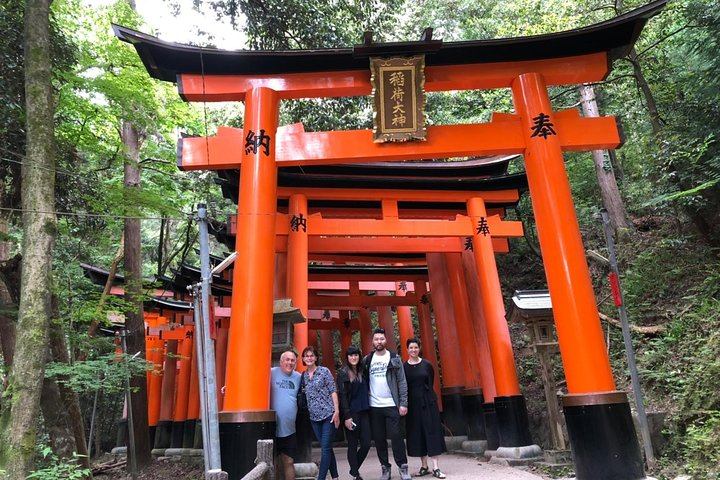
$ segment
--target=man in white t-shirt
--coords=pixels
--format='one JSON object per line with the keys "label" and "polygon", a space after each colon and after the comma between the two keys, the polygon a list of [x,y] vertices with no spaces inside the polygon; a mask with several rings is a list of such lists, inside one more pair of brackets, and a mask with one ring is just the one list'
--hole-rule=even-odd
{"label": "man in white t-shirt", "polygon": [[399,469],[402,480],[411,480],[408,470],[406,450],[400,429],[400,417],[407,414],[408,397],[407,386],[402,361],[398,355],[386,349],[386,340],[384,328],[376,328],[373,333],[373,345],[374,351],[365,357],[364,361],[368,372],[370,392],[370,411],[371,427],[378,457],[382,467],[382,473],[381,480],[390,480],[391,474],[391,467],[388,456],[387,437],[390,436],[394,459]]}

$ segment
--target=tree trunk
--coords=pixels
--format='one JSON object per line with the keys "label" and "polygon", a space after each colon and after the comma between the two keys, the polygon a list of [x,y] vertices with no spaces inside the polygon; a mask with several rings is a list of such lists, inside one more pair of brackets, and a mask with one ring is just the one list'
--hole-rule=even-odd
{"label": "tree trunk", "polygon": [[[140,219],[136,218],[140,213],[132,204],[135,197],[132,193],[140,188],[140,173],[138,160],[140,143],[138,131],[132,123],[124,121],[122,127],[122,137],[126,150],[124,181],[126,197],[126,215],[124,236],[125,250],[124,261],[125,281],[125,300],[128,307],[125,313],[125,325],[128,332],[127,343],[127,353],[131,357],[137,353],[139,358],[145,358],[145,328],[143,310],[143,303]],[[131,405],[133,423],[127,427],[134,429],[134,442],[135,460],[128,462],[128,468],[136,467],[140,470],[151,461],[151,453],[147,409],[147,390],[146,375],[142,374],[131,378]]]}
{"label": "tree trunk", "polygon": [[75,439],[71,428],[70,427],[67,411],[64,407],[57,381],[53,378],[45,378],[43,382],[41,401],[41,407],[44,423],[43,423],[50,440],[50,445],[54,453],[59,459],[66,460],[71,459],[76,450]]}
{"label": "tree trunk", "polygon": [[[592,150],[592,156],[594,165],[603,204],[607,211],[611,225],[619,238],[629,233],[632,226],[628,219],[607,150]],[[595,92],[593,86],[585,84],[578,87],[580,94],[583,113],[585,117],[599,117],[599,113],[596,100]]]}
{"label": "tree trunk", "polygon": [[58,221],[54,213],[55,167],[54,136],[54,113],[50,51],[49,0],[27,0],[25,12],[24,52],[26,107],[26,132],[27,146],[26,157],[21,169],[22,185],[23,260],[17,334],[13,363],[3,400],[0,447],[0,469],[5,470],[5,478],[22,480],[32,471],[36,442],[37,425],[46,357],[40,352],[48,352],[48,327],[51,311],[52,256]]}
{"label": "tree trunk", "polygon": [[[100,317],[103,313],[103,308],[109,297],[116,274],[119,262],[123,257],[125,240],[124,236],[120,239],[120,244],[111,264],[107,280],[97,306],[96,309],[96,314],[88,330],[88,336],[92,338],[96,336],[100,323]],[[84,360],[88,352],[83,352],[78,356],[78,360]]]}
{"label": "tree trunk", "polygon": [[[60,397],[66,412],[68,425],[74,439],[75,448],[75,452],[80,455],[79,464],[85,467],[89,467],[89,462],[85,432],[84,422],[78,396],[74,391],[67,387],[64,383],[59,383],[59,389]],[[71,363],[63,329],[59,322],[52,322],[50,326],[50,346],[52,358],[55,362],[60,362],[69,366]],[[57,319],[57,298],[53,296],[54,315]]]}

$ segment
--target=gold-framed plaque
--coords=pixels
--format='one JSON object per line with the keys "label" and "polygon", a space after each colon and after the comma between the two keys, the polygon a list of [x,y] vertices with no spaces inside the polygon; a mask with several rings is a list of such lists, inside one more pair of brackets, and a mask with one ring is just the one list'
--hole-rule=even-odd
{"label": "gold-framed plaque", "polygon": [[377,143],[392,142],[400,142],[416,140],[426,140],[425,113],[424,115],[425,99],[424,86],[425,82],[424,71],[424,54],[410,57],[378,58],[370,58],[371,76],[371,81],[373,96],[374,117],[373,126],[373,141]]}

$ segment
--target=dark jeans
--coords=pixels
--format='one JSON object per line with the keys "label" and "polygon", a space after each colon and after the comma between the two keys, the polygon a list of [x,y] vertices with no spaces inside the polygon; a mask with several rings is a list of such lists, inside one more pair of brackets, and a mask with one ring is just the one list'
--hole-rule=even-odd
{"label": "dark jeans", "polygon": [[321,421],[311,421],[314,433],[320,444],[321,452],[321,457],[318,475],[318,480],[325,480],[329,469],[332,478],[334,479],[339,477],[336,460],[332,447],[332,441],[336,430],[332,420],[332,415]]}
{"label": "dark jeans", "polygon": [[363,412],[353,414],[353,418],[357,426],[353,431],[345,429],[345,434],[348,445],[347,456],[350,469],[350,476],[355,477],[360,476],[359,469],[362,465],[369,451],[371,443],[371,430],[368,410]]}
{"label": "dark jeans", "polygon": [[398,467],[407,464],[407,458],[405,446],[400,429],[400,416],[398,407],[386,407],[380,408],[370,407],[370,416],[374,442],[376,447],[377,454],[381,464],[386,468],[390,467],[388,456],[387,441],[387,437],[390,436],[393,454],[394,459]]}

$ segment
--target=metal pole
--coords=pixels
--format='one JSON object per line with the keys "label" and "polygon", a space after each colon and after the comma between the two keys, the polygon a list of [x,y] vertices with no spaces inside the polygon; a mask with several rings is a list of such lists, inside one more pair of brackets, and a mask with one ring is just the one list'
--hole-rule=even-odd
{"label": "metal pole", "polygon": [[127,346],[126,341],[127,333],[127,329],[123,328],[121,331],[121,342],[122,350],[124,355],[123,359],[127,370],[126,387],[127,416],[128,424],[128,436],[127,455],[129,459],[128,465],[132,478],[136,478],[137,471],[133,417],[130,382],[131,376],[129,371]]}
{"label": "metal pole", "polygon": [[88,457],[92,458],[91,452],[92,440],[94,434],[96,414],[97,404],[98,400],[99,388],[95,391],[93,406],[91,417],[91,423],[88,437],[87,442],[87,447]]}
{"label": "metal pole", "polygon": [[615,277],[613,286],[613,280],[611,280],[611,286],[615,300],[615,304],[618,308],[631,380],[635,401],[648,468],[652,469],[655,465],[655,461],[643,399],[632,342],[626,308],[625,308],[619,281],[619,274],[613,238],[612,237],[612,228],[609,221],[607,210],[603,208],[601,211],[602,219],[609,255],[609,260],[612,273]]}
{"label": "metal pole", "polygon": [[208,436],[208,443],[203,445],[208,451],[209,465],[206,474],[222,472],[221,467],[218,415],[217,389],[214,348],[210,333],[210,291],[211,275],[209,255],[209,242],[207,216],[207,210],[205,204],[198,204],[198,211],[199,237],[200,245],[201,273],[201,302],[202,308],[201,325],[196,326],[197,331],[199,326],[202,330],[203,350],[203,360],[205,373],[206,403],[206,415],[203,419],[203,424],[207,422]]}
{"label": "metal pole", "polygon": [[196,283],[188,287],[193,297],[193,316],[195,328],[195,339],[197,355],[197,361],[199,388],[199,393],[201,408],[201,429],[203,441],[203,456],[205,469],[209,470],[209,461],[207,444],[208,440],[207,423],[207,405],[205,374],[205,366],[203,358],[203,344],[201,324],[201,311],[199,289],[199,284]]}

